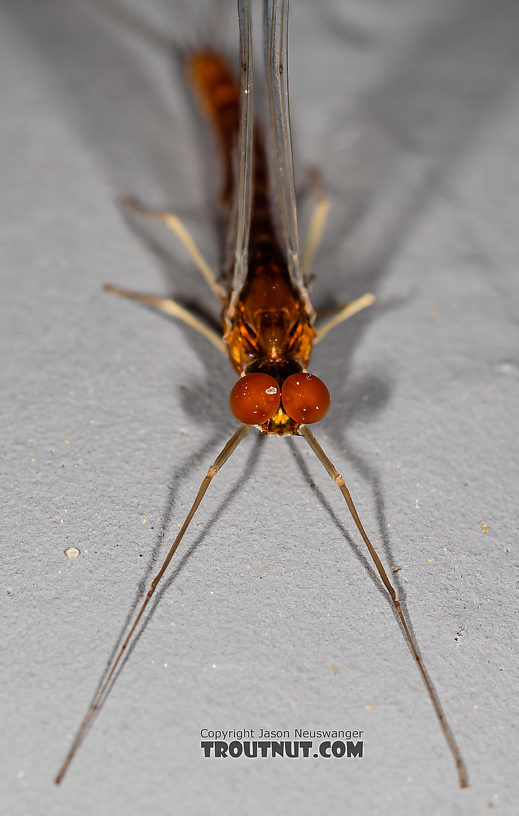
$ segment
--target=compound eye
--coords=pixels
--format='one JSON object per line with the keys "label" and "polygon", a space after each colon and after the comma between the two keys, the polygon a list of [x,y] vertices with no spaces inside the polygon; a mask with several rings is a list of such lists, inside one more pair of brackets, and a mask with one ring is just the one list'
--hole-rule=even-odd
{"label": "compound eye", "polygon": [[307,424],[314,423],[321,420],[328,411],[330,403],[330,394],[324,382],[314,375],[307,373],[297,373],[289,376],[284,382],[282,388],[282,396],[283,408],[290,418],[296,422]]}
{"label": "compound eye", "polygon": [[267,374],[257,372],[246,375],[236,382],[230,392],[229,403],[231,411],[237,420],[245,424],[254,425],[260,425],[273,417],[280,405],[280,387],[274,378]]}

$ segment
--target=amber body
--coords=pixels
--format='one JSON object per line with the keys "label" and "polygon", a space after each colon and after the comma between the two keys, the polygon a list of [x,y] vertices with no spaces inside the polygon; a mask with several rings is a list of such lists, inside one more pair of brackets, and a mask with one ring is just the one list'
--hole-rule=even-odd
{"label": "amber body", "polygon": [[[232,312],[229,308],[232,291],[227,291],[223,304],[224,338],[232,364],[238,373],[264,372],[274,377],[281,386],[289,375],[306,369],[310,355],[315,332],[305,301],[291,279],[285,255],[280,246],[273,218],[266,156],[260,126],[255,122],[254,140],[253,180],[247,276]],[[229,64],[221,55],[209,51],[194,53],[187,61],[188,75],[202,108],[213,127],[219,143],[223,165],[222,204],[229,212],[235,188],[233,155],[238,136],[240,93],[239,83]],[[299,424],[291,420],[281,406],[274,417],[260,426],[263,433],[296,434]]]}

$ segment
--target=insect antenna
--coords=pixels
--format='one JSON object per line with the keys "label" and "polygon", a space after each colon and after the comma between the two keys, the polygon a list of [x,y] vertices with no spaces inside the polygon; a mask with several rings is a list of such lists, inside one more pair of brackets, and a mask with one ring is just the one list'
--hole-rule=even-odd
{"label": "insect antenna", "polygon": [[228,441],[208,470],[203,480],[193,503],[159,571],[153,580],[127,635],[109,669],[107,676],[86,713],[80,727],[69,751],[55,779],[55,784],[59,785],[62,781],[71,762],[89,730],[97,713],[112,687],[117,676],[116,671],[127,648],[131,641],[146,608],[169,565],[181,541],[213,478],[251,429],[251,425],[241,425]]}
{"label": "insect antenna", "polygon": [[357,528],[367,547],[381,580],[388,592],[402,628],[407,643],[416,662],[434,709],[444,736],[455,761],[461,789],[469,786],[467,771],[460,751],[442,708],[440,701],[421,657],[417,643],[411,631],[399,601],[397,593],[390,581],[382,563],[363,526],[350,493],[343,478],[336,469],[321,447],[313,434],[306,425],[301,425],[298,433],[303,436],[343,495],[349,510]]}

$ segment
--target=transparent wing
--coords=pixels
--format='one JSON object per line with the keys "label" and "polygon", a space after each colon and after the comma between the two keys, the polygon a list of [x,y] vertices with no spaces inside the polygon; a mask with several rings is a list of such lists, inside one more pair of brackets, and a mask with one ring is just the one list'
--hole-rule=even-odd
{"label": "transparent wing", "polygon": [[264,0],[264,37],[265,59],[270,116],[273,139],[274,165],[281,223],[286,249],[289,272],[293,282],[299,289],[310,313],[313,313],[309,300],[300,257],[293,159],[290,118],[288,72],[288,0]]}
{"label": "transparent wing", "polygon": [[238,9],[240,33],[240,92],[241,96],[240,113],[240,123],[238,141],[238,182],[231,220],[231,232],[227,240],[235,247],[231,262],[233,269],[232,294],[229,308],[231,312],[243,286],[247,272],[252,190],[253,147],[254,96],[251,14],[249,0],[238,0]]}

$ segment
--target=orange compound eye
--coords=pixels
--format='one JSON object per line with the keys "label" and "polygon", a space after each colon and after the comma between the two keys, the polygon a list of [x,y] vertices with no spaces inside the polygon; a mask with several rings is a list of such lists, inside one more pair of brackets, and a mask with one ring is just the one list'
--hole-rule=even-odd
{"label": "orange compound eye", "polygon": [[280,405],[280,389],[278,384],[272,376],[262,373],[253,373],[244,376],[236,382],[231,390],[229,399],[230,409],[236,419],[245,424],[254,425],[260,425],[273,417]]}
{"label": "orange compound eye", "polygon": [[307,373],[297,373],[289,376],[284,382],[282,388],[282,396],[283,408],[290,418],[296,422],[308,424],[320,421],[328,411],[330,403],[330,394],[324,382],[314,375]]}

